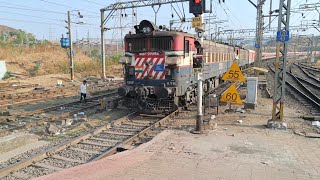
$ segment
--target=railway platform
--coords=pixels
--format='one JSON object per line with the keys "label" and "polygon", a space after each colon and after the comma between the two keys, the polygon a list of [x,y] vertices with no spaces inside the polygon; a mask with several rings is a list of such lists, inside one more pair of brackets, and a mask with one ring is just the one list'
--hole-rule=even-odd
{"label": "railway platform", "polygon": [[[310,132],[313,130],[300,119],[301,113],[298,106],[294,103],[288,104],[285,114],[285,119],[288,124],[288,130],[274,130],[266,128],[266,124],[270,116],[272,100],[264,98],[259,98],[257,109],[243,113],[222,113],[219,115],[206,126],[206,133],[201,135],[192,134],[188,132],[194,125],[194,115],[189,112],[181,112],[170,125],[175,128],[179,123],[184,124],[185,131],[172,129],[166,130],[147,143],[143,144],[135,149],[122,152],[104,159],[75,167],[61,171],[38,178],[38,180],[65,179],[131,179],[211,179],[228,180],[241,179],[245,180],[252,179],[266,180],[269,179],[275,180],[280,179],[291,180],[315,180],[320,178],[320,141],[316,138],[308,138],[297,132]],[[208,119],[211,115],[209,114],[204,118]]]}

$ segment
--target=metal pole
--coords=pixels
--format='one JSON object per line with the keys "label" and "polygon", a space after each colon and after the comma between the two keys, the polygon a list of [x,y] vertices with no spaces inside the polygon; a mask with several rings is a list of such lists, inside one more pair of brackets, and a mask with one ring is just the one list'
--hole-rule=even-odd
{"label": "metal pole", "polygon": [[[204,132],[203,131],[203,105],[202,107],[203,101],[203,90],[202,73],[200,72],[198,72],[197,75],[198,84],[197,89],[198,94],[197,95],[197,111],[198,115],[197,116],[196,131],[200,133]],[[203,46],[203,44],[204,40],[203,35],[200,40],[201,42],[201,46]],[[202,17],[202,20],[203,28],[201,29],[205,30],[204,23],[204,17]],[[203,53],[203,51],[204,50],[199,50],[202,51],[201,53]],[[198,15],[201,16],[203,15]],[[199,31],[198,29],[197,31]],[[203,59],[203,56],[202,57]]]}
{"label": "metal pole", "polygon": [[[272,121],[278,121],[282,122],[283,121],[284,109],[285,95],[286,81],[286,65],[287,61],[288,41],[284,40],[281,41],[277,39],[276,61],[275,64],[275,71],[274,90],[272,116]],[[278,33],[289,33],[290,10],[291,6],[291,0],[287,0],[286,4],[285,3],[286,0],[280,0],[279,6],[278,29]]]}
{"label": "metal pole", "polygon": [[310,61],[313,62],[314,62],[314,55],[313,50],[314,52],[314,45],[315,37],[316,36],[312,35],[311,48],[310,52],[311,51],[310,55],[311,53],[311,57]]}
{"label": "metal pole", "polygon": [[255,53],[255,61],[254,63],[256,67],[260,67],[260,63],[262,55],[261,46],[262,46],[263,32],[263,15],[262,13],[263,9],[263,5],[265,1],[266,0],[257,0],[257,11],[256,28],[256,36]]}
{"label": "metal pole", "polygon": [[203,82],[202,84],[202,78],[201,80],[202,73],[197,73],[198,82],[197,93],[198,91],[197,98],[197,111],[198,115],[197,116],[196,131],[199,131],[197,132],[202,133],[203,129],[203,111],[202,102],[203,90],[202,86]]}
{"label": "metal pole", "polygon": [[269,30],[271,27],[271,22],[272,8],[272,0],[270,0],[270,4],[269,17]]}
{"label": "metal pole", "polygon": [[102,60],[101,58],[102,66],[102,78],[105,79],[106,77],[106,70],[105,57],[106,59],[105,52],[105,47],[104,32],[105,31],[104,26],[104,18],[105,20],[104,14],[104,10],[101,10],[101,56]]}
{"label": "metal pole", "polygon": [[68,11],[68,30],[70,45],[70,50],[69,54],[70,60],[70,67],[71,79],[73,82],[74,78],[74,64],[73,53],[74,55],[73,50],[72,35],[71,26],[71,22],[70,11]]}

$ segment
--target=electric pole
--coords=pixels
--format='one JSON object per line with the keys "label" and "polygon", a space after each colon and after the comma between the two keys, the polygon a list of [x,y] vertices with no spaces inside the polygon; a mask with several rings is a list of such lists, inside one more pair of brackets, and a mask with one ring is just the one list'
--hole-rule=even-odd
{"label": "electric pole", "polygon": [[105,57],[106,59],[105,51],[105,47],[104,32],[105,31],[104,24],[105,17],[104,16],[104,12],[105,11],[101,10],[101,51],[102,57],[101,55],[102,61],[101,59],[102,65],[102,78],[105,79],[106,77],[106,70]]}
{"label": "electric pole", "polygon": [[284,126],[283,122],[284,110],[285,99],[286,79],[286,72],[287,54],[290,36],[289,33],[290,9],[291,11],[291,0],[280,0],[279,5],[278,27],[277,36],[276,56],[275,65],[275,71],[274,88],[273,99],[272,120],[268,122],[268,127],[282,127]]}
{"label": "electric pole", "polygon": [[257,8],[256,28],[256,35],[255,52],[255,65],[256,67],[260,67],[260,64],[262,56],[262,52],[261,48],[263,41],[263,9],[263,5],[266,0],[257,0],[257,5],[256,10]]}
{"label": "electric pole", "polygon": [[68,11],[68,32],[70,44],[69,53],[70,63],[70,67],[71,79],[73,82],[74,78],[74,59],[73,55],[74,55],[73,47],[72,38],[71,23],[70,11]]}

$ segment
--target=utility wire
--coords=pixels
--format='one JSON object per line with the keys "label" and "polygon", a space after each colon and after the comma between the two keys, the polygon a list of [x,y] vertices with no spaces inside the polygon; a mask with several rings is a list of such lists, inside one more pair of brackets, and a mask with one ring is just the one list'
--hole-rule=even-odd
{"label": "utility wire", "polygon": [[66,13],[59,12],[47,10],[37,9],[27,8],[14,6],[10,6],[0,5],[0,7],[5,8],[12,9],[16,9],[29,11],[40,12],[48,13],[61,14],[66,15]]}
{"label": "utility wire", "polygon": [[102,6],[106,6],[106,5],[95,2],[94,2],[90,0],[84,0],[84,1],[97,5]]}
{"label": "utility wire", "polygon": [[[58,3],[45,0],[41,0],[39,1],[45,2],[51,4],[53,4],[59,6],[65,7],[73,9],[74,7],[62,4],[60,4]],[[97,14],[97,12],[90,11],[83,9],[77,9],[79,10],[90,13]]]}
{"label": "utility wire", "polygon": [[[5,2],[0,2],[0,4],[8,4],[6,5],[0,5],[0,7],[6,8],[9,9],[17,9],[21,10],[37,12],[48,13],[58,14],[67,15],[67,13],[63,12],[54,11],[41,9],[36,9],[31,7],[19,5],[17,4]],[[84,14],[82,15],[86,18],[98,18],[101,16],[88,15]],[[70,15],[77,16],[79,15],[73,14]],[[8,5],[10,6],[7,6]]]}
{"label": "utility wire", "polygon": [[43,24],[54,25],[64,27],[64,25],[56,23],[41,22],[37,21],[23,20],[15,19],[5,18],[1,18],[0,16],[0,20],[10,21],[19,22],[30,23],[39,24]]}
{"label": "utility wire", "polygon": [[64,22],[64,20],[51,18],[46,18],[38,16],[30,15],[28,14],[18,13],[6,11],[1,11],[0,9],[0,13],[4,13],[11,14],[19,15],[31,17],[44,19],[49,20],[59,21]]}

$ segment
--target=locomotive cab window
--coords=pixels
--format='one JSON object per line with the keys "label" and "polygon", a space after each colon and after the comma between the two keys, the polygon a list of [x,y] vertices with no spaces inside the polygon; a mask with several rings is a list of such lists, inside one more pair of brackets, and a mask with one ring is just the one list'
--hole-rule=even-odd
{"label": "locomotive cab window", "polygon": [[127,39],[128,49],[129,52],[143,52],[147,51],[147,39],[142,39],[143,38],[139,39]]}
{"label": "locomotive cab window", "polygon": [[184,43],[185,46],[184,47],[185,55],[188,56],[189,56],[190,48],[189,40],[185,40],[185,45]]}

